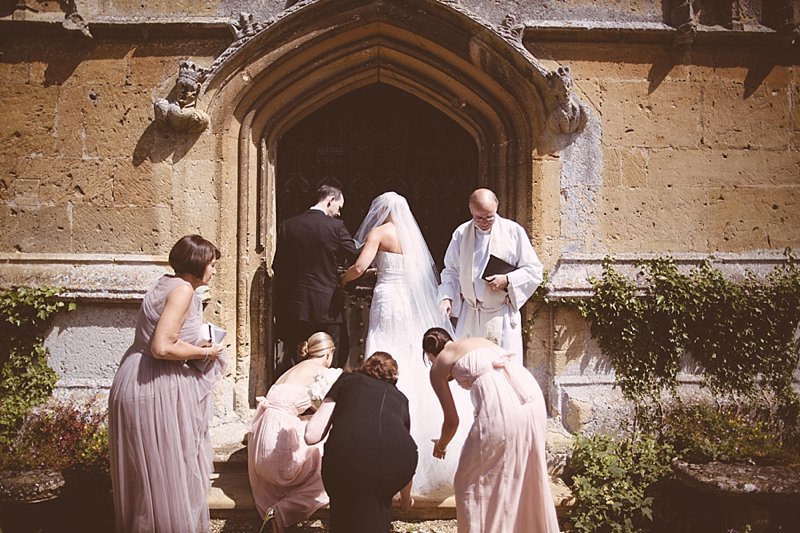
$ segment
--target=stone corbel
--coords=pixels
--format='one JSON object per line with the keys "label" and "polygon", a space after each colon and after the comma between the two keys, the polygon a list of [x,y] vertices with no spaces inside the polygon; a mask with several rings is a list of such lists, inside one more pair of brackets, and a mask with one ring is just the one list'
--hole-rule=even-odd
{"label": "stone corbel", "polygon": [[172,100],[161,98],[156,100],[154,104],[155,120],[158,124],[163,125],[174,131],[181,133],[196,132],[202,132],[208,127],[210,120],[208,114],[195,108],[200,85],[207,74],[207,70],[194,64],[190,61],[186,60],[180,62],[178,77],[173,93],[177,96]]}
{"label": "stone corbel", "polygon": [[547,128],[555,133],[567,135],[582,132],[587,123],[589,112],[588,106],[577,99],[572,91],[573,82],[568,66],[563,66],[547,74],[547,92],[545,96],[545,103],[547,107]]}

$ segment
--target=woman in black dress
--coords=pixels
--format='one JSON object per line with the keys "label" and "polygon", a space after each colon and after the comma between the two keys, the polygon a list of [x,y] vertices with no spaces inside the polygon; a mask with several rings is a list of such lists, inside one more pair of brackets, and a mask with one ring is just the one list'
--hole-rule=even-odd
{"label": "woman in black dress", "polygon": [[386,352],[375,352],[357,371],[342,374],[331,388],[321,406],[306,427],[305,439],[309,445],[321,441],[331,431],[324,446],[322,470],[323,483],[330,498],[330,528],[333,533],[376,533],[389,532],[391,527],[391,502],[394,495],[401,492],[401,506],[406,509],[412,507],[411,484],[418,458],[416,445],[409,433],[410,424],[407,398],[395,387],[398,373],[396,361]]}

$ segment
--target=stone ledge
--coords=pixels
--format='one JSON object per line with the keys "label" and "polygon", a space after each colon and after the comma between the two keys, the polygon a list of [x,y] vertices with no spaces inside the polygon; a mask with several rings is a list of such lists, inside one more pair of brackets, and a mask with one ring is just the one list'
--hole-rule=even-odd
{"label": "stone ledge", "polygon": [[[602,266],[606,257],[613,257],[615,270],[631,279],[635,279],[638,272],[636,264],[641,261],[671,256],[680,271],[687,272],[692,268],[697,266],[704,260],[709,260],[713,266],[732,279],[741,279],[749,271],[759,277],[766,276],[776,266],[785,262],[786,256],[783,251],[768,250],[737,253],[715,253],[711,254],[678,252],[645,253],[599,254],[565,253],[560,257],[547,284],[549,299],[556,300],[571,298],[588,298],[594,293],[589,278],[599,278],[602,274]],[[796,256],[800,250],[794,249],[793,252]]]}
{"label": "stone ledge", "polygon": [[160,275],[170,271],[166,256],[110,254],[74,254],[0,253],[0,288],[8,288],[14,286],[56,286],[65,288],[67,298],[99,302],[124,302],[137,303],[141,301],[147,289]]}

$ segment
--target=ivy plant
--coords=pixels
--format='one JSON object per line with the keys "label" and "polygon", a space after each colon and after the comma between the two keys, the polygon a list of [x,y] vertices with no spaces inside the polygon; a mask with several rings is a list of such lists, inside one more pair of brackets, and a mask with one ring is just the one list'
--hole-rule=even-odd
{"label": "ivy plant", "polygon": [[65,302],[62,297],[63,289],[50,287],[31,288],[18,287],[0,290],[0,386],[0,446],[7,450],[25,417],[32,408],[45,402],[50,396],[56,381],[56,374],[47,364],[48,351],[44,346],[44,338],[51,319],[58,311],[75,309],[75,304]]}
{"label": "ivy plant", "polygon": [[602,278],[590,280],[595,290],[592,297],[577,303],[582,315],[590,320],[592,335],[609,358],[624,396],[635,403],[640,412],[649,405],[658,405],[661,392],[667,390],[674,393],[682,360],[688,352],[702,369],[704,383],[716,393],[732,400],[742,396],[755,400],[757,395],[769,402],[774,402],[787,413],[797,412],[797,398],[791,387],[793,374],[798,364],[797,328],[800,323],[800,270],[792,256],[788,255],[787,261],[762,281],[750,273],[741,280],[728,279],[706,261],[686,274],[680,272],[671,257],[639,263],[640,284],[618,273],[611,258],[604,261]]}

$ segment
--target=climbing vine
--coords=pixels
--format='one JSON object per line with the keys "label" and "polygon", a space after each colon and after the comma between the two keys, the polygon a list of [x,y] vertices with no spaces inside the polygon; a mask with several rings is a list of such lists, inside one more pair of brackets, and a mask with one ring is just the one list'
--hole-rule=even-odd
{"label": "climbing vine", "polygon": [[718,395],[731,398],[763,399],[795,412],[798,400],[792,389],[793,373],[797,367],[799,347],[797,333],[800,320],[800,270],[793,256],[787,254],[787,260],[762,280],[749,273],[741,280],[728,279],[707,261],[685,274],[679,271],[673,259],[666,257],[638,264],[641,283],[637,283],[618,273],[611,258],[604,261],[602,277],[590,280],[595,290],[593,296],[578,303],[582,315],[590,320],[592,335],[609,358],[624,396],[640,406],[657,401],[663,390],[675,392],[683,358],[688,352],[703,371],[704,384]]}

